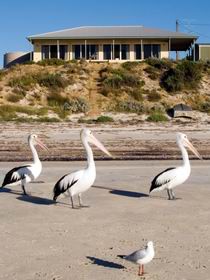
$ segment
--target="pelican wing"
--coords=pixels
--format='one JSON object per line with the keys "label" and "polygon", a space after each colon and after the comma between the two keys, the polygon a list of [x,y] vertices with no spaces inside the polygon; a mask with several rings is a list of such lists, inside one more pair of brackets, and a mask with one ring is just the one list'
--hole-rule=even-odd
{"label": "pelican wing", "polygon": [[53,190],[54,196],[53,198],[55,201],[60,194],[65,192],[75,184],[76,184],[79,179],[80,179],[81,175],[81,171],[77,171],[79,172],[70,173],[72,174],[67,174],[60,178],[56,184],[55,185]]}
{"label": "pelican wing", "polygon": [[160,173],[153,179],[152,184],[151,182],[150,192],[154,190],[154,189],[158,189],[163,187],[164,185],[168,183],[176,177],[176,168],[172,167],[173,168],[169,168]]}
{"label": "pelican wing", "polygon": [[124,258],[127,260],[133,262],[137,262],[137,261],[146,257],[147,253],[146,249],[140,249],[142,250],[138,250],[129,255]]}
{"label": "pelican wing", "polygon": [[9,185],[15,183],[24,179],[27,174],[28,174],[29,170],[28,168],[32,166],[29,165],[24,166],[16,167],[9,171],[5,176],[2,186],[3,187],[7,185]]}

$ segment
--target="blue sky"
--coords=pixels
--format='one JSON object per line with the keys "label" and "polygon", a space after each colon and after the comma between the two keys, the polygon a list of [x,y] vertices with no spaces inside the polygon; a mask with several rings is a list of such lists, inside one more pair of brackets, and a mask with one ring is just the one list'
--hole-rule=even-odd
{"label": "blue sky", "polygon": [[143,25],[149,27],[153,27],[171,30],[175,30],[175,23],[176,19],[180,19],[180,31],[187,32],[193,32],[197,35],[201,35],[198,42],[210,42],[210,1],[206,0],[194,1],[196,0],[178,0],[174,1],[164,0],[132,0],[128,1],[122,0],[106,0],[102,1],[98,0],[91,0],[87,1],[81,0],[78,1],[64,0],[55,1],[51,0],[7,0],[1,1],[0,8],[1,12],[0,21],[0,33],[1,37],[0,48],[0,67],[2,67],[3,61],[3,53],[13,51],[31,51],[30,45],[25,38],[29,35],[41,33],[78,26],[87,25]]}

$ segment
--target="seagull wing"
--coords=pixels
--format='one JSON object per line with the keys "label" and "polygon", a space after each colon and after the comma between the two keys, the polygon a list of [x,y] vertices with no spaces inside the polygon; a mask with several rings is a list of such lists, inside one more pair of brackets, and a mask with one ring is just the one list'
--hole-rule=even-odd
{"label": "seagull wing", "polygon": [[142,250],[138,250],[129,255],[125,257],[126,260],[136,263],[137,261],[146,257],[147,253],[146,249],[140,249]]}

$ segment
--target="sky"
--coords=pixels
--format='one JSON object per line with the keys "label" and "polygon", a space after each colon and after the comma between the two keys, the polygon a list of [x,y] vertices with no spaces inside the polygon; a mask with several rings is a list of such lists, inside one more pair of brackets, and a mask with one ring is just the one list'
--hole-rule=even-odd
{"label": "sky", "polygon": [[3,0],[0,4],[0,33],[1,37],[0,46],[0,68],[3,64],[3,54],[7,52],[20,51],[31,51],[32,47],[26,39],[27,36],[79,26],[104,25],[142,25],[146,27],[158,28],[175,31],[175,23],[177,18],[180,23],[180,31],[194,34],[200,36],[198,42],[210,42],[210,0],[204,0],[197,1],[193,0],[179,0],[173,1],[167,0],[106,0],[102,1],[98,0],[91,0],[87,1],[81,0],[77,1],[65,0],[61,0],[57,1],[53,0]]}

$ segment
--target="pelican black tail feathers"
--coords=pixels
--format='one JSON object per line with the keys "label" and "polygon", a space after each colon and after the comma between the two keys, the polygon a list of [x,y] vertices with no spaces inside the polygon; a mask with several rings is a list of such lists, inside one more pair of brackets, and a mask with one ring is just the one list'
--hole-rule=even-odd
{"label": "pelican black tail feathers", "polygon": [[126,257],[126,255],[118,255],[116,256],[122,259],[125,259]]}

